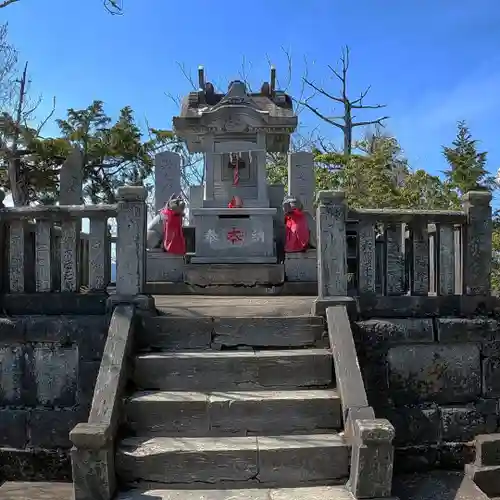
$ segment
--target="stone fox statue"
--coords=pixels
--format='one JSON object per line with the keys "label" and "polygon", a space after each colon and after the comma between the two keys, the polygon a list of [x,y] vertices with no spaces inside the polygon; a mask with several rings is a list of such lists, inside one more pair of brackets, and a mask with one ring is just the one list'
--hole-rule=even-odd
{"label": "stone fox statue", "polygon": [[303,211],[303,206],[299,199],[295,197],[286,197],[283,201],[283,208],[285,219],[285,253],[293,253],[302,252],[310,248],[316,248],[316,240],[315,223],[311,215]]}
{"label": "stone fox statue", "polygon": [[167,202],[164,208],[163,207],[148,226],[147,239],[147,246],[151,249],[160,247],[166,252],[177,255],[184,255],[186,252],[186,245],[182,228],[182,224],[185,208],[185,203],[181,196],[173,194]]}

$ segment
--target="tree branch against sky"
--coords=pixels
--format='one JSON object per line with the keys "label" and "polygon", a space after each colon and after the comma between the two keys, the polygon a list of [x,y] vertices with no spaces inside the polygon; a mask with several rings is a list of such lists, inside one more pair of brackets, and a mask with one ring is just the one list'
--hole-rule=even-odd
{"label": "tree branch against sky", "polygon": [[[120,15],[123,13],[123,9],[122,0],[102,0],[103,6],[110,14],[115,15]],[[5,8],[13,4],[20,2],[22,0],[4,0],[0,2],[0,9]]]}
{"label": "tree branch against sky", "polygon": [[[381,109],[387,106],[383,104],[368,105],[363,102],[372,87],[368,86],[356,99],[350,99],[349,94],[348,82],[350,63],[350,51],[347,45],[342,50],[340,59],[341,69],[337,70],[332,66],[328,66],[329,70],[340,83],[340,95],[335,95],[306,77],[304,83],[314,91],[313,95],[301,101],[301,104],[311,111],[314,115],[323,121],[341,130],[343,137],[343,151],[345,156],[351,155],[353,144],[353,129],[357,127],[365,127],[376,124],[381,125],[390,117],[384,116],[373,120],[355,121],[356,116],[352,114],[357,110]],[[322,96],[335,103],[341,105],[342,109],[340,116],[331,116],[310,103],[316,95]]]}

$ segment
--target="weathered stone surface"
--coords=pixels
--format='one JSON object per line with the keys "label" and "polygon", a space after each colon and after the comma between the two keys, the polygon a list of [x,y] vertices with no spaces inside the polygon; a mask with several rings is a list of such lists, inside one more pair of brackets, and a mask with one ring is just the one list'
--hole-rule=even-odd
{"label": "weathered stone surface", "polygon": [[150,481],[177,483],[186,483],[199,482],[214,483],[220,481],[245,481],[255,477],[258,471],[257,437],[209,438],[169,438],[159,437],[146,440],[142,438],[129,438],[121,442],[117,450],[116,465],[118,475],[124,483],[128,483],[139,479]]}
{"label": "weathered stone surface", "polygon": [[348,477],[349,455],[348,447],[338,435],[326,434],[328,435],[303,435],[269,437],[257,436],[258,453],[258,480],[265,483],[292,484],[299,484],[303,482],[316,480],[320,481],[341,479]]}
{"label": "weathered stone surface", "polygon": [[74,488],[74,500],[82,500],[109,499],[113,498],[116,488],[116,479],[114,465],[114,448],[108,447],[96,450],[89,450],[74,447],[71,451],[72,473]]}
{"label": "weathered stone surface", "polygon": [[375,319],[356,322],[353,331],[355,335],[355,341],[363,343],[367,348],[376,347],[381,343],[392,343],[431,342],[434,340],[433,324],[431,319],[417,318],[395,318],[393,319]]}
{"label": "weathered stone surface", "polygon": [[288,317],[282,318],[221,318],[214,321],[213,343],[225,346],[233,346],[244,345],[256,347],[301,347],[314,345],[322,336],[324,329],[323,321],[319,318],[313,317]]}
{"label": "weathered stone surface", "polygon": [[46,448],[50,449],[57,448],[71,448],[71,442],[69,439],[69,433],[78,422],[85,420],[87,416],[85,412],[70,409],[48,410],[37,410],[30,411],[29,424],[29,445],[35,447]]}
{"label": "weathered stone surface", "polygon": [[35,346],[33,349],[33,373],[36,389],[36,399],[38,404],[56,406],[73,406],[76,401],[77,380],[78,372],[78,349],[74,346],[66,348],[48,344],[46,345]]}
{"label": "weathered stone surface", "polygon": [[0,500],[24,500],[28,499],[45,500],[71,500],[73,493],[73,488],[71,483],[67,482],[5,482],[0,488]]}
{"label": "weathered stone surface", "polygon": [[500,357],[492,357],[482,360],[482,385],[483,395],[488,398],[496,398],[500,397]]}
{"label": "weathered stone surface", "polygon": [[89,410],[93,398],[94,388],[100,366],[100,361],[89,361],[91,362],[80,361],[78,369],[79,381],[77,395],[77,404]]}
{"label": "weathered stone surface", "polygon": [[145,348],[171,350],[192,349],[206,349],[210,347],[212,339],[214,324],[213,318],[192,318],[168,316],[149,316],[143,318],[141,334],[137,336],[136,343],[139,348]]}
{"label": "weathered stone surface", "polygon": [[492,339],[493,334],[498,330],[498,324],[497,320],[478,318],[471,319],[461,318],[436,318],[436,328],[438,341],[443,342],[480,342]]}
{"label": "weathered stone surface", "polygon": [[399,404],[412,403],[420,401],[434,401],[440,403],[445,403],[465,402],[474,400],[481,393],[481,377],[479,348],[473,344],[457,344],[448,345],[420,345],[398,346],[390,349],[388,353],[388,373],[389,387],[393,394],[393,398]]}
{"label": "weathered stone surface", "polygon": [[473,462],[474,458],[474,445],[472,442],[464,443],[452,443],[446,442],[439,445],[438,452],[438,465],[440,469],[449,470],[462,470],[466,464]]}
{"label": "weathered stone surface", "polygon": [[395,477],[394,481],[393,494],[402,499],[421,500],[488,500],[488,498],[468,477],[464,477],[463,472],[434,471],[423,474],[407,474]]}
{"label": "weathered stone surface", "polygon": [[25,326],[22,318],[0,318],[0,345],[10,345],[17,342],[22,343],[25,339]]}
{"label": "weathered stone surface", "polygon": [[399,447],[395,447],[394,463],[394,472],[403,474],[404,473],[416,472],[432,470],[436,468],[438,463],[439,455],[437,447],[433,445],[423,445],[419,446]]}
{"label": "weathered stone surface", "polygon": [[395,436],[395,444],[401,445],[437,443],[440,438],[440,423],[441,425],[439,410],[436,405],[429,405],[427,406],[405,406],[397,408],[387,408],[377,412],[377,416],[384,417],[388,419],[393,425],[396,431]]}
{"label": "weathered stone surface", "polygon": [[22,405],[22,383],[23,379],[24,355],[22,347],[14,344],[13,346],[0,347],[0,404],[5,405]]}
{"label": "weathered stone surface", "polygon": [[296,282],[317,282],[317,249],[309,249],[305,252],[295,253],[289,253],[285,255],[285,260],[284,264],[285,268],[285,276],[287,281]]}
{"label": "weathered stone surface", "polygon": [[26,334],[25,335],[27,341],[32,342],[53,342],[65,345],[76,343],[78,346],[78,352],[81,357],[88,361],[101,359],[104,345],[107,334],[108,317],[104,316],[79,316],[75,315],[59,316],[44,316],[28,316],[24,318]]}
{"label": "weathered stone surface", "polygon": [[324,435],[318,434],[305,436],[251,437],[200,438],[171,438],[159,437],[150,439],[138,438],[129,438],[121,442],[118,449],[116,463],[118,474],[127,483],[138,479],[168,483],[180,482],[185,483],[202,482],[213,483],[221,481],[245,481],[255,478],[260,482],[291,484],[311,480],[330,480],[348,476],[348,449],[341,438],[335,435]]}
{"label": "weathered stone surface", "polygon": [[55,315],[68,314],[91,315],[104,315],[106,311],[106,306],[107,294],[103,293],[88,293],[84,294],[74,293],[35,293],[31,294],[5,294],[1,300],[4,311],[10,316],[32,314],[37,315]]}
{"label": "weathered stone surface", "polygon": [[328,385],[332,379],[332,360],[329,352],[321,349],[304,350],[231,352],[232,351],[212,352],[192,352],[188,351],[182,352],[150,354],[137,356],[135,363],[134,378],[137,387],[145,389],[178,390],[229,390],[241,388],[263,388],[323,386]]}
{"label": "weathered stone surface", "polygon": [[500,495],[500,466],[479,466],[475,464],[467,464],[465,468],[466,473],[487,496],[491,497]]}
{"label": "weathered stone surface", "polygon": [[[118,494],[117,500],[200,500],[201,497],[204,500],[352,500],[352,495],[348,493],[344,486],[317,486],[315,487],[310,487],[271,489],[260,488],[258,489],[247,488],[241,489],[217,489],[205,490],[195,489],[191,490],[167,489],[146,489],[132,490]],[[460,500],[470,500],[461,498]]]}
{"label": "weathered stone surface", "polygon": [[[485,417],[473,406],[467,407],[441,407],[442,437],[444,441],[457,442],[462,442],[472,440],[477,435],[488,431],[487,423]],[[490,430],[496,430],[494,428]]]}
{"label": "weathered stone surface", "polygon": [[500,434],[484,434],[475,436],[476,452],[475,464],[479,466],[500,466]]}
{"label": "weathered stone surface", "polygon": [[253,286],[261,284],[266,285],[278,285],[284,283],[284,268],[283,264],[231,264],[190,264],[186,265],[184,273],[184,281],[189,284],[200,286],[230,285],[247,286]]}
{"label": "weathered stone surface", "polygon": [[0,446],[16,448],[22,448],[26,445],[27,439],[26,431],[27,427],[27,420],[28,412],[25,410],[18,410],[5,408],[0,410]]}
{"label": "weathered stone surface", "polygon": [[183,255],[176,255],[164,252],[161,248],[157,250],[148,250],[146,254],[146,280],[149,282],[183,282],[184,270],[185,264]]}
{"label": "weathered stone surface", "polygon": [[128,424],[137,435],[173,435],[177,434],[193,436],[222,435],[272,434],[293,433],[300,431],[317,432],[322,429],[339,429],[341,425],[340,399],[334,390],[304,390],[294,391],[285,391],[255,391],[207,393],[150,391],[137,394],[128,399],[125,407]]}
{"label": "weathered stone surface", "polygon": [[68,450],[25,449],[0,448],[0,481],[8,480],[13,481],[21,480],[24,481],[67,481],[71,480],[71,464]]}

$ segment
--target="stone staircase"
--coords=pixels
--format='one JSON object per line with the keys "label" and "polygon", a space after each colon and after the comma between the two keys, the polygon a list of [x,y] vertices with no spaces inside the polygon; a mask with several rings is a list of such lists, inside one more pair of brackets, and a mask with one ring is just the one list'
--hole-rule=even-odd
{"label": "stone staircase", "polygon": [[138,341],[131,387],[125,405],[125,437],[117,444],[116,469],[121,485],[123,499],[220,499],[301,498],[352,499],[342,486],[348,478],[349,450],[341,434],[342,422],[339,396],[335,389],[332,357],[323,338],[324,325],[321,318],[305,316],[287,316],[280,310],[276,316],[262,316],[267,312],[249,307],[231,309],[231,318],[226,303],[222,310],[215,307],[207,314],[194,316],[188,307],[182,316],[162,315],[144,318],[142,334],[136,336]]}

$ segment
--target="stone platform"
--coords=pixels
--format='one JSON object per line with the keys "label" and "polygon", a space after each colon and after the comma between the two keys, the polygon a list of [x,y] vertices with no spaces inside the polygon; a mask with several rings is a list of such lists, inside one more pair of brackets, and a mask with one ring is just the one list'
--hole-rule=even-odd
{"label": "stone platform", "polygon": [[0,488],[0,500],[73,500],[73,487],[72,483],[49,482],[5,482]]}

